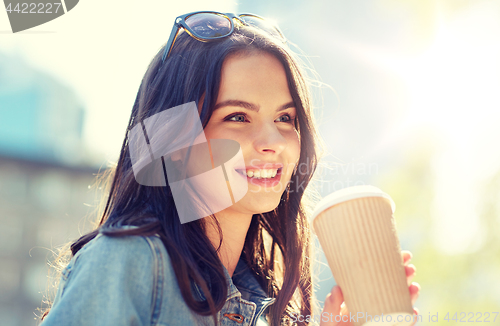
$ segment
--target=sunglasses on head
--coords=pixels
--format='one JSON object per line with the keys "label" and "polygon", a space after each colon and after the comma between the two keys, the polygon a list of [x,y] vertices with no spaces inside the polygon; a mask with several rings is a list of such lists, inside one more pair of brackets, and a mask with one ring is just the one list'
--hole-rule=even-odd
{"label": "sunglasses on head", "polygon": [[238,21],[242,25],[255,27],[285,41],[285,39],[278,27],[261,17],[251,14],[243,14],[237,15],[230,13],[225,14],[211,11],[202,11],[185,14],[176,18],[176,19],[162,57],[162,64],[168,56],[178,35],[181,27],[192,37],[199,41],[207,42],[223,38],[232,34],[235,27],[234,20]]}

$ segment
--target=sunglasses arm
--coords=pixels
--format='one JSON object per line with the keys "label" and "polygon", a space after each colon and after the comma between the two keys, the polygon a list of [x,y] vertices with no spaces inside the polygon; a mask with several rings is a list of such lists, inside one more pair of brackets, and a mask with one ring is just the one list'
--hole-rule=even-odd
{"label": "sunglasses arm", "polygon": [[178,35],[179,30],[181,26],[180,24],[176,23],[175,23],[171,31],[171,33],[163,54],[162,59],[162,64],[168,56],[173,45]]}

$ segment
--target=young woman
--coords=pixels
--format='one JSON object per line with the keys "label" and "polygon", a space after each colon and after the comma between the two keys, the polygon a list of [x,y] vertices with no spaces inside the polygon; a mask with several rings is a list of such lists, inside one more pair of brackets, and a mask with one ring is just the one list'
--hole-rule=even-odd
{"label": "young woman", "polygon": [[[315,170],[317,161],[317,136],[311,114],[311,102],[304,75],[279,30],[257,16],[199,12],[178,17],[169,40],[153,59],[142,81],[132,112],[104,212],[97,229],[77,240],[71,247],[72,259],[64,270],[51,310],[44,316],[42,325],[269,325],[309,324],[292,319],[295,314],[304,316],[318,314],[313,299],[311,236],[305,206],[306,188]],[[167,180],[160,186],[143,185],[134,171],[135,153],[130,150],[134,141],[133,130],[143,130],[147,135],[149,118],[194,101],[207,144],[216,144],[210,140],[225,139],[236,141],[244,159],[244,168],[224,172],[230,185],[230,176],[236,173],[245,181],[246,193],[231,205],[204,218],[196,217],[184,224],[176,206],[177,200],[171,178],[165,167],[168,163],[190,165],[174,155],[160,161]],[[325,301],[324,311],[339,316],[343,299],[339,288],[335,287]],[[418,296],[418,285],[411,284],[412,301]],[[415,269],[409,264],[406,271],[410,281]],[[167,148],[174,140],[164,137]],[[333,320],[321,325],[337,325]],[[410,256],[404,253],[406,265]],[[295,169],[299,165],[307,168]]]}

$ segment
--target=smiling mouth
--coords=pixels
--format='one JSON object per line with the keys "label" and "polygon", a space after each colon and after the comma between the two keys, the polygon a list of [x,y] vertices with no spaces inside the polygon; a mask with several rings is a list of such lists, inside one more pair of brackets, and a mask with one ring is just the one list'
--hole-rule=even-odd
{"label": "smiling mouth", "polygon": [[277,169],[256,169],[240,170],[236,170],[239,174],[248,178],[253,179],[275,179],[275,178],[280,176],[282,171],[282,167]]}

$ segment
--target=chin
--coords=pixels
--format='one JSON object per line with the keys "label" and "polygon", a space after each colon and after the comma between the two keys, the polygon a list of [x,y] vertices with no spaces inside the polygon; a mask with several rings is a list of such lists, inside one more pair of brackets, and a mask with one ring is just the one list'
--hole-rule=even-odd
{"label": "chin", "polygon": [[248,206],[247,206],[252,213],[253,214],[257,214],[266,213],[275,210],[278,206],[280,202],[281,198],[281,196],[276,196],[276,198],[270,198],[260,199],[256,198],[250,202],[248,202]]}

